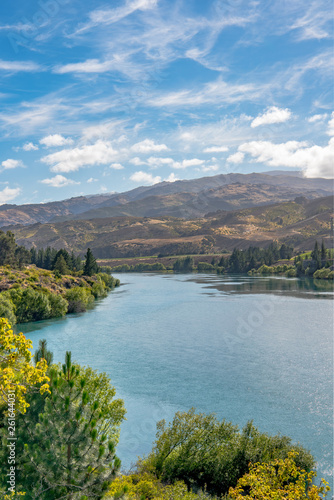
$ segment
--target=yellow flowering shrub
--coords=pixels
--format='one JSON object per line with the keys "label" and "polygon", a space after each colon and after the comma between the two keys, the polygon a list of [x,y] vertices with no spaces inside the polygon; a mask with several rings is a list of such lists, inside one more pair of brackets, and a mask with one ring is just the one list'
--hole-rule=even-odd
{"label": "yellow flowering shrub", "polygon": [[188,490],[184,482],[180,481],[172,485],[164,485],[155,477],[148,473],[143,473],[141,474],[134,474],[121,476],[115,479],[112,484],[105,499],[140,500],[197,500],[202,500],[210,498],[213,499],[217,497],[210,497],[206,494],[201,492],[197,494]]}
{"label": "yellow flowering shrub", "polygon": [[45,360],[43,359],[34,366],[30,363],[32,355],[30,351],[32,347],[32,342],[21,333],[15,335],[8,321],[4,318],[0,318],[0,405],[8,405],[8,397],[9,393],[15,393],[15,410],[21,413],[25,413],[28,406],[29,406],[25,399],[27,387],[41,384],[40,391],[42,394],[48,391],[49,387],[48,383],[49,379],[46,375],[47,365]]}
{"label": "yellow flowering shrub", "polygon": [[322,480],[320,487],[312,484],[313,479],[316,475],[314,471],[308,472],[297,467],[294,458],[298,453],[294,451],[290,451],[286,460],[278,459],[269,463],[258,463],[250,467],[250,471],[241,478],[239,480],[236,487],[229,490],[229,494],[232,499],[239,500],[319,500],[325,498],[330,489],[327,482]]}

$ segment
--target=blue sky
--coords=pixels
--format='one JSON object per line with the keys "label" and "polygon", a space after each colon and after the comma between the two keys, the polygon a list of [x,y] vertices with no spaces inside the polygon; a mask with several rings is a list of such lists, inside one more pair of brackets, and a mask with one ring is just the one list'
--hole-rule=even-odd
{"label": "blue sky", "polygon": [[143,185],[235,172],[247,173],[282,169],[302,170],[307,177],[333,177],[334,149],[333,80],[333,3],[324,0],[115,0],[107,2],[80,0],[3,0],[0,7],[0,138],[0,203],[38,203],[87,194],[128,190]]}

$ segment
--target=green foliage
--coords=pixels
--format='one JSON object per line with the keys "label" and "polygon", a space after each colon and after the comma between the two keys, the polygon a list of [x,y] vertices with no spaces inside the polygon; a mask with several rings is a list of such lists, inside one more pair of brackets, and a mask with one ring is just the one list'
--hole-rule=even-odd
{"label": "green foliage", "polygon": [[53,269],[56,273],[58,270],[59,274],[64,275],[69,274],[70,272],[69,268],[63,255],[59,255],[57,258],[53,267]]}
{"label": "green foliage", "polygon": [[43,359],[45,359],[46,362],[48,366],[50,366],[53,360],[53,354],[52,352],[47,350],[47,343],[46,339],[42,339],[40,340],[39,341],[39,348],[35,351],[34,360],[35,365]]}
{"label": "green foliage", "polygon": [[0,293],[0,317],[2,318],[6,318],[12,326],[16,323],[15,306],[8,292],[2,292],[4,293]]}
{"label": "green foliage", "polygon": [[207,494],[200,491],[196,493],[189,491],[184,482],[180,481],[172,485],[163,485],[154,475],[147,473],[137,474],[124,475],[115,479],[112,484],[105,498],[108,499],[140,500],[144,499],[157,500],[201,500],[214,499]]}
{"label": "green foliage", "polygon": [[206,487],[210,493],[219,495],[227,492],[229,487],[236,485],[238,479],[248,472],[249,463],[258,461],[265,462],[278,458],[286,458],[289,451],[293,448],[299,450],[298,465],[310,470],[314,463],[313,457],[305,450],[298,445],[292,446],[290,438],[283,436],[270,436],[259,432],[250,421],[240,433],[237,427],[226,421],[218,421],[214,415],[196,414],[194,408],[185,413],[178,412],[168,426],[164,420],[157,424],[157,438],[152,451],[147,458],[139,462],[139,470],[153,472],[161,481],[172,482],[183,480],[189,487],[202,488]]}
{"label": "green foliage", "polygon": [[333,274],[333,270],[332,272],[329,268],[320,268],[322,269],[318,269],[313,275],[313,278],[318,279],[334,279],[332,278]]}
{"label": "green foliage", "polygon": [[73,313],[83,312],[92,304],[94,300],[94,296],[92,294],[90,289],[86,287],[76,287],[71,289],[66,292],[65,297],[68,302],[68,313]]}
{"label": "green foliage", "polygon": [[50,293],[48,294],[48,298],[50,305],[51,309],[51,313],[50,317],[53,318],[61,317],[66,315],[68,308],[68,301],[63,297],[59,294],[54,293]]}
{"label": "green foliage", "polygon": [[184,258],[180,258],[175,261],[173,265],[173,271],[176,272],[192,272],[194,268],[194,260],[192,257],[188,256]]}
{"label": "green foliage", "polygon": [[91,276],[97,273],[98,271],[98,265],[97,265],[95,257],[94,257],[92,252],[89,247],[85,256],[85,262],[84,266],[83,273],[86,276]]}
{"label": "green foliage", "polygon": [[161,263],[159,262],[158,262],[150,264],[151,263],[140,263],[133,265],[129,266],[128,264],[125,264],[113,267],[112,270],[114,272],[147,272],[166,271],[166,267]]}
{"label": "green foliage", "polygon": [[19,323],[43,320],[51,317],[51,306],[47,296],[44,292],[40,292],[31,288],[27,288],[25,289],[18,289],[14,291],[10,290],[12,300],[15,305],[17,322]]}
{"label": "green foliage", "polygon": [[[51,394],[47,397],[30,391],[28,395],[30,406],[29,411],[24,416],[17,418],[17,461],[16,465],[18,490],[25,491],[27,500],[82,499],[100,499],[109,486],[120,466],[120,461],[115,454],[115,448],[118,440],[119,428],[125,414],[123,401],[114,398],[116,391],[105,374],[98,374],[89,368],[85,368],[72,364],[70,353],[66,353],[65,362],[61,368],[53,364],[49,370]],[[6,483],[7,464],[5,460],[0,460],[0,479],[3,487]],[[5,458],[6,451],[6,429],[0,429],[5,447],[1,458]]]}
{"label": "green foliage", "polygon": [[206,262],[200,262],[197,264],[197,268],[198,272],[213,271],[215,270],[215,266]]}
{"label": "green foliage", "polygon": [[120,285],[120,281],[109,274],[108,274],[104,272],[101,272],[97,274],[97,277],[101,279],[107,288],[109,290],[110,290]]}

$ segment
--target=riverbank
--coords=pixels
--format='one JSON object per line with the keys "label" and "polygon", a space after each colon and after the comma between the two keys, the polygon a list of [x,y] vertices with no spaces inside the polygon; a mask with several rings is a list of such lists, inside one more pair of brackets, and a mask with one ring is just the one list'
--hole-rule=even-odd
{"label": "riverbank", "polygon": [[95,299],[106,297],[109,291],[120,285],[120,281],[105,273],[98,273],[92,276],[84,276],[79,273],[75,275],[61,275],[60,273],[38,268],[33,264],[23,269],[15,269],[7,265],[0,267],[0,316],[8,319],[11,324],[22,323],[60,317],[73,312],[83,312],[94,303]]}

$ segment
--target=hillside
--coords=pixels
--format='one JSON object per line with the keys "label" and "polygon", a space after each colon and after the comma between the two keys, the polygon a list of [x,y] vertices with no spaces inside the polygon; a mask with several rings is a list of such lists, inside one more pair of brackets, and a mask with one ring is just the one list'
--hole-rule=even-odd
{"label": "hillside", "polygon": [[325,179],[307,179],[302,177],[297,173],[273,172],[274,176],[267,173],[239,174],[232,174],[220,175],[191,180],[177,181],[173,183],[163,182],[152,186],[136,188],[130,191],[118,194],[113,193],[90,196],[82,196],[65,200],[41,204],[13,205],[0,205],[0,227],[17,224],[22,225],[29,225],[37,223],[57,222],[75,219],[89,219],[125,216],[153,217],[158,216],[170,216],[190,219],[204,216],[208,212],[220,210],[232,210],[292,200],[298,196],[304,196],[310,199],[331,195],[333,191],[333,181]]}
{"label": "hillside", "polygon": [[312,248],[315,240],[325,239],[327,246],[332,248],[333,195],[312,200],[301,197],[293,201],[231,211],[219,211],[204,217],[187,220],[169,216],[159,217],[119,217],[99,218],[88,220],[76,220],[43,224],[39,223],[28,226],[15,226],[3,228],[14,232],[17,242],[28,247],[44,248],[49,245],[55,248],[65,248],[83,254],[88,245],[97,258],[106,258],[144,256],[160,254],[177,254],[219,252],[225,249],[231,251],[234,247],[246,248],[250,245],[266,247],[274,240],[291,244],[297,249]]}

